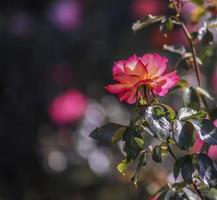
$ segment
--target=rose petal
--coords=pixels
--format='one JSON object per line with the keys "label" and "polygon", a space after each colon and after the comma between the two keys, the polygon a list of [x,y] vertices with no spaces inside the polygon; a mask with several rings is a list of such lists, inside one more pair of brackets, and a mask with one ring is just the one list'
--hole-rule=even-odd
{"label": "rose petal", "polygon": [[149,79],[155,78],[161,75],[162,75],[166,68],[166,64],[168,61],[168,59],[164,57],[162,57],[158,54],[144,54],[141,59],[145,66],[146,66],[148,74]]}
{"label": "rose petal", "polygon": [[173,71],[173,72],[166,74],[158,78],[154,81],[154,86],[152,83],[153,91],[154,93],[160,96],[165,96],[172,87],[176,85],[176,84],[179,80],[179,76],[178,76],[176,71]]}

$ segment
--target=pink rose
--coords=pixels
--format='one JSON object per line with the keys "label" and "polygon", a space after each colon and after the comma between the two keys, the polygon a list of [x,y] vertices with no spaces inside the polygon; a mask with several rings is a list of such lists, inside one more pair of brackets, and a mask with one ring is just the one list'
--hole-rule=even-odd
{"label": "pink rose", "polygon": [[134,55],[130,57],[126,60],[116,62],[113,67],[113,75],[114,79],[119,83],[115,84],[106,86],[107,91],[113,94],[117,94],[120,100],[131,104],[135,103],[137,98],[136,95],[138,91],[138,96],[142,96],[138,90],[139,85],[140,86],[143,85],[150,91],[157,95],[162,96],[166,95],[171,88],[179,81],[179,77],[175,71],[163,75],[166,69],[167,58],[162,57],[158,54],[144,54],[141,58]]}

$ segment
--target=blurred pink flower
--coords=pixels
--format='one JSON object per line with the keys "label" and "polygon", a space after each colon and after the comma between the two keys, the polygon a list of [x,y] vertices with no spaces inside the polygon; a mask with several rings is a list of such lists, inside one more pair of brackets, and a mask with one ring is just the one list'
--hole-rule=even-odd
{"label": "blurred pink flower", "polygon": [[110,93],[118,95],[120,100],[131,104],[136,103],[137,93],[138,91],[138,96],[142,96],[138,88],[140,85],[144,85],[148,89],[159,96],[163,96],[167,94],[169,89],[170,89],[179,81],[179,77],[175,71],[163,75],[166,69],[167,58],[162,57],[158,54],[144,54],[141,58],[134,55],[130,57],[126,60],[119,61],[114,64],[113,69],[113,75],[114,79],[118,82],[117,84],[109,85],[105,87]]}
{"label": "blurred pink flower", "polygon": [[[192,148],[192,152],[195,153],[199,152],[201,149],[204,143],[199,137],[198,134],[196,134],[195,143],[193,147]],[[209,149],[208,154],[210,157],[211,158],[215,160],[217,159],[217,145],[211,145]],[[217,120],[216,120],[213,122],[216,127],[217,127]]]}
{"label": "blurred pink flower", "polygon": [[52,121],[57,124],[62,124],[71,123],[76,121],[80,119],[84,114],[86,110],[87,102],[86,98],[80,91],[73,89],[70,90],[56,97],[51,103],[49,107],[49,115]]}
{"label": "blurred pink flower", "polygon": [[74,0],[57,0],[50,8],[48,12],[48,16],[50,21],[56,25],[58,27],[63,30],[71,30],[76,29],[79,25],[81,21],[82,15],[81,3],[78,2],[80,1]]}
{"label": "blurred pink flower", "polygon": [[165,9],[165,3],[163,1],[155,0],[134,0],[132,6],[132,14],[134,18],[141,18],[145,16],[146,15],[152,14],[153,15],[158,15],[163,13]]}
{"label": "blurred pink flower", "polygon": [[185,2],[183,9],[182,10],[182,14],[181,12],[182,17],[189,21],[191,20],[192,13],[197,7],[197,5],[193,3],[189,2],[187,2],[186,4]]}

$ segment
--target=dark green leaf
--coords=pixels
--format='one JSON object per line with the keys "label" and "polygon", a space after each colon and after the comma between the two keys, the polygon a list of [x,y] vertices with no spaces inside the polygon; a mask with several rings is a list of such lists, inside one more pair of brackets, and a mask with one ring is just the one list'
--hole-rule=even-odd
{"label": "dark green leaf", "polygon": [[194,88],[190,87],[189,87],[185,89],[184,89],[183,93],[183,97],[184,105],[188,107],[193,109],[197,109],[200,108],[200,99],[198,95],[198,94]]}
{"label": "dark green leaf", "polygon": [[178,121],[180,120],[175,120],[173,124],[173,129],[174,133],[173,136],[176,143],[180,148],[184,150],[188,150],[189,148],[193,146],[195,139],[194,141],[194,136],[193,131],[194,129],[192,124],[188,122]]}
{"label": "dark green leaf", "polygon": [[211,33],[207,27],[207,23],[205,22],[203,26],[199,29],[198,34],[198,39],[201,41],[202,45],[208,45],[213,44],[213,42],[214,38],[212,33]]}
{"label": "dark green leaf", "polygon": [[174,166],[173,171],[174,178],[177,179],[178,176],[181,170],[181,172],[182,176],[185,182],[190,183],[192,182],[192,175],[194,171],[194,168],[192,160],[192,156],[188,155],[185,156],[177,160]]}
{"label": "dark green leaf", "polygon": [[196,40],[198,36],[198,32],[192,32],[191,34],[192,40]]}
{"label": "dark green leaf", "polygon": [[165,18],[165,16],[157,16],[147,15],[149,16],[145,16],[143,19],[139,20],[133,24],[132,28],[134,32],[136,32],[150,25],[164,20]]}
{"label": "dark green leaf", "polygon": [[156,162],[161,162],[162,160],[161,152],[161,148],[159,146],[155,146],[153,149],[152,154],[152,159]]}
{"label": "dark green leaf", "polygon": [[130,128],[128,128],[124,134],[123,141],[124,141],[124,145],[123,149],[126,153],[127,155],[127,159],[128,161],[133,160],[135,160],[140,153],[143,149],[140,144],[136,143],[139,141],[134,139],[137,138],[141,137],[140,136],[137,132],[134,132],[136,131]]}
{"label": "dark green leaf", "polygon": [[217,119],[217,107],[216,107],[211,111],[210,116],[212,120],[213,120]]}
{"label": "dark green leaf", "polygon": [[213,187],[217,185],[217,167],[215,163],[205,154],[204,153],[200,153],[198,156],[198,166],[197,170],[201,180],[208,188]]}
{"label": "dark green leaf", "polygon": [[195,119],[190,119],[187,121],[190,121],[193,125],[199,135],[200,139],[204,141],[206,143],[210,145],[216,145],[217,143],[217,129],[214,125],[213,122],[207,119],[203,119],[199,120]]}
{"label": "dark green leaf", "polygon": [[[109,123],[93,130],[89,136],[96,140],[102,142],[106,142],[111,143],[120,139],[123,134],[123,133],[126,129],[127,128],[123,126],[118,124],[113,123]],[[119,133],[121,132],[122,134]],[[117,136],[118,134],[118,138]]]}
{"label": "dark green leaf", "polygon": [[192,156],[188,155],[185,158],[185,160],[181,168],[181,173],[183,178],[185,182],[190,183],[192,182],[192,175],[194,172],[194,168],[192,160]]}
{"label": "dark green leaf", "polygon": [[173,167],[173,175],[175,180],[178,178],[180,171],[184,161],[185,161],[185,157],[181,157],[183,158],[178,159],[175,163]]}
{"label": "dark green leaf", "polygon": [[166,116],[160,117],[156,116],[154,112],[154,106],[148,106],[145,110],[144,117],[148,124],[151,130],[157,138],[161,140],[161,141],[165,141],[171,136],[172,132],[172,128],[171,124]]}
{"label": "dark green leaf", "polygon": [[171,18],[169,18],[164,21],[162,23],[160,27],[160,31],[164,33],[165,33],[169,32],[173,30],[173,26],[174,26],[173,22]]}

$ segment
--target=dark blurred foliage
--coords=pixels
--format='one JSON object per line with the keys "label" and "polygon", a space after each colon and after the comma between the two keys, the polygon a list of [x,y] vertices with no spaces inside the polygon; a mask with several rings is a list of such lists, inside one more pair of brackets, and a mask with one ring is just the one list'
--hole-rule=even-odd
{"label": "dark blurred foliage", "polygon": [[[125,58],[134,53],[142,54],[146,52],[159,51],[163,43],[166,39],[160,36],[158,31],[153,28],[134,36],[131,30],[131,25],[137,19],[135,1],[125,0],[59,0],[55,1],[47,0],[30,1],[26,0],[1,1],[0,6],[0,140],[0,200],[84,200],[148,199],[147,185],[142,186],[141,189],[136,189],[128,183],[129,179],[121,176],[115,170],[115,165],[121,161],[121,154],[116,153],[120,151],[115,147],[109,152],[103,144],[96,146],[88,136],[90,131],[105,120],[117,120],[118,116],[122,116],[121,122],[127,122],[129,117],[128,110],[119,104],[116,99],[107,97],[103,87],[111,81],[112,73],[111,69],[114,61]],[[74,89],[81,92],[87,103],[87,107],[91,112],[84,114],[86,118],[67,123],[56,123],[49,112],[49,107],[57,96]],[[87,148],[87,152],[95,152],[94,148],[102,148],[106,153],[99,156],[99,162],[110,162],[110,170],[98,173],[93,170],[94,163],[91,164],[88,155],[80,153],[79,139],[83,137],[82,130],[86,137],[83,149],[87,143],[91,143],[91,151]],[[165,184],[165,172],[156,166],[152,175],[147,169],[145,177],[152,183]],[[160,3],[159,12],[165,11]],[[95,116],[92,120],[91,111]],[[76,10],[70,11],[70,6]],[[62,2],[67,4],[62,7]],[[88,129],[88,123],[92,125]],[[138,10],[139,14],[144,11]]]}
{"label": "dark blurred foliage", "polygon": [[[118,48],[122,48],[124,37],[131,35],[130,28],[132,20],[129,15],[130,0],[84,0],[78,1],[82,14],[80,24],[71,30],[63,30],[49,20],[48,13],[54,1],[43,0],[35,1],[23,0],[19,1],[1,1],[0,6],[0,64],[1,68],[0,79],[0,199],[53,199],[121,199],[126,198],[130,192],[122,186],[115,187],[119,183],[115,183],[108,177],[99,179],[87,169],[87,164],[83,167],[72,167],[64,172],[53,174],[46,171],[43,166],[39,152],[39,129],[42,124],[50,123],[47,110],[49,103],[56,95],[73,87],[78,89],[90,97],[99,98],[104,93],[103,87],[111,75],[111,67],[113,60],[120,56],[117,54]],[[51,73],[59,66],[57,73],[58,82]],[[76,128],[74,123],[71,128],[67,126],[70,130]],[[88,175],[92,179],[88,185]],[[73,181],[72,175],[76,177]],[[63,65],[63,72],[60,70]]]}

